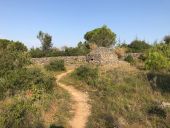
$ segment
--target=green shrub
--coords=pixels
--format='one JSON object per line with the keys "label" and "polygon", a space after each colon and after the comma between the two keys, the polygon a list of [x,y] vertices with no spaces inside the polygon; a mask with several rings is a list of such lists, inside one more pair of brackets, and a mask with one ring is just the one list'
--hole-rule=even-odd
{"label": "green shrub", "polygon": [[31,68],[27,69],[25,68],[20,69],[11,71],[6,75],[4,77],[0,77],[0,92],[2,92],[0,96],[0,98],[3,98],[6,91],[7,92],[8,90],[8,94],[9,96],[14,95],[19,91],[31,89],[37,88],[35,89],[46,91],[44,92],[48,92],[51,91],[55,84],[55,78],[49,76],[43,73],[38,69]]}
{"label": "green shrub", "polygon": [[155,71],[159,71],[163,69],[168,69],[170,65],[169,63],[170,63],[167,58],[160,53],[155,51],[150,51],[148,54],[147,58],[145,62],[145,65],[146,69],[152,70]]}
{"label": "green shrub", "polygon": [[94,68],[86,65],[84,65],[79,67],[74,71],[73,75],[74,77],[85,82],[90,85],[96,85],[98,81],[99,76],[98,73],[98,68]]}
{"label": "green shrub", "polygon": [[27,51],[27,47],[22,43],[18,41],[16,42],[5,39],[0,39],[0,49],[2,50],[6,50],[20,52],[26,52]]}
{"label": "green shrub", "polygon": [[27,53],[23,52],[16,52],[6,51],[2,51],[4,52],[0,52],[0,76],[3,76],[9,72],[7,71],[18,69],[20,69],[25,66],[29,64],[30,64],[29,57]]}
{"label": "green shrub", "polygon": [[44,67],[48,70],[53,71],[65,71],[66,69],[65,70],[64,60],[54,60],[52,61],[47,65]]}
{"label": "green shrub", "polygon": [[151,48],[150,51],[154,52],[155,51],[159,52],[160,53],[164,56],[170,59],[170,44],[167,44],[162,43],[158,44],[154,45],[155,46]]}
{"label": "green shrub", "polygon": [[39,118],[40,117],[38,112],[36,108],[32,106],[30,102],[22,101],[18,101],[9,105],[6,105],[2,110],[0,114],[0,127],[3,128],[36,128],[39,121],[40,121]]}
{"label": "green shrub", "polygon": [[134,60],[132,56],[131,55],[127,55],[129,56],[125,57],[125,59],[123,59],[131,64],[135,63],[134,62]]}

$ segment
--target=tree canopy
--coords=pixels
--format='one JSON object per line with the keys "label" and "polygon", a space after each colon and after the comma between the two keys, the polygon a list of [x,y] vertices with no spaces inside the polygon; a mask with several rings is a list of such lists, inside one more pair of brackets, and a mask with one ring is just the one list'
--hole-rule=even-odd
{"label": "tree canopy", "polygon": [[110,46],[115,44],[116,34],[110,29],[106,26],[102,26],[101,28],[97,28],[93,30],[86,33],[84,37],[85,40],[89,43],[93,43],[97,45],[97,46],[110,47]]}
{"label": "tree canopy", "polygon": [[143,40],[141,40],[135,39],[135,40],[131,42],[132,43],[127,46],[129,47],[131,52],[143,52],[145,50],[150,48],[151,46]]}
{"label": "tree canopy", "polygon": [[49,51],[52,46],[52,36],[47,33],[45,33],[41,31],[40,30],[37,36],[37,37],[40,41],[42,45],[42,50],[46,52],[47,51]]}

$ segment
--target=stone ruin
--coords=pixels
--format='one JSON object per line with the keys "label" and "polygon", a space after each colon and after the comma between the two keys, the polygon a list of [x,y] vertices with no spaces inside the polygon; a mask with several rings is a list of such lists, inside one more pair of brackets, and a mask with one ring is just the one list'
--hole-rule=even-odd
{"label": "stone ruin", "polygon": [[103,47],[99,47],[93,50],[86,56],[86,60],[88,63],[95,64],[103,65],[110,64],[114,64],[118,62],[118,58],[113,49],[111,49]]}
{"label": "stone ruin", "polygon": [[115,53],[113,49],[111,49],[103,47],[98,47],[94,49],[86,56],[69,56],[53,57],[37,58],[32,58],[32,62],[36,64],[43,64],[41,65],[47,64],[52,60],[58,59],[63,60],[64,60],[65,64],[69,65],[76,64],[76,65],[88,63],[92,64],[103,65],[112,65],[117,66],[115,65],[120,65],[120,60],[119,62],[118,57]]}

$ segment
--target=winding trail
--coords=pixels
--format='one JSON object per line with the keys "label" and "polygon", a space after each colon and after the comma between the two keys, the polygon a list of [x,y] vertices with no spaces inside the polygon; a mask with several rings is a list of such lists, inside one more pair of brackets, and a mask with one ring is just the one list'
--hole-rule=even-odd
{"label": "winding trail", "polygon": [[74,116],[69,122],[69,123],[71,127],[72,128],[85,128],[86,124],[88,120],[88,118],[90,115],[90,108],[91,108],[89,104],[88,103],[89,99],[87,94],[80,91],[71,86],[68,86],[58,81],[62,80],[60,79],[62,78],[73,71],[74,70],[68,70],[68,71],[57,76],[56,75],[58,85],[69,92],[73,101],[74,101],[74,104],[72,105],[74,114]]}

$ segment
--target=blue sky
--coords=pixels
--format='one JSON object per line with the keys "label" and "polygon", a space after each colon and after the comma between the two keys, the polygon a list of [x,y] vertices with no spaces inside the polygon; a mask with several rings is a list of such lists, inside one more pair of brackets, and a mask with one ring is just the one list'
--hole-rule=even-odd
{"label": "blue sky", "polygon": [[36,47],[40,46],[40,43],[36,36],[39,30],[47,32],[53,36],[53,42],[54,46],[59,47],[66,45],[69,46],[76,46],[77,43],[83,39],[84,34],[88,31],[101,26],[105,24],[113,30],[117,35],[117,39],[124,41],[130,42],[137,37],[140,39],[144,39],[147,41],[152,42],[156,40],[160,40],[165,35],[170,34],[170,0],[0,0],[0,38],[7,38],[13,40],[19,40],[25,43],[29,47]]}

